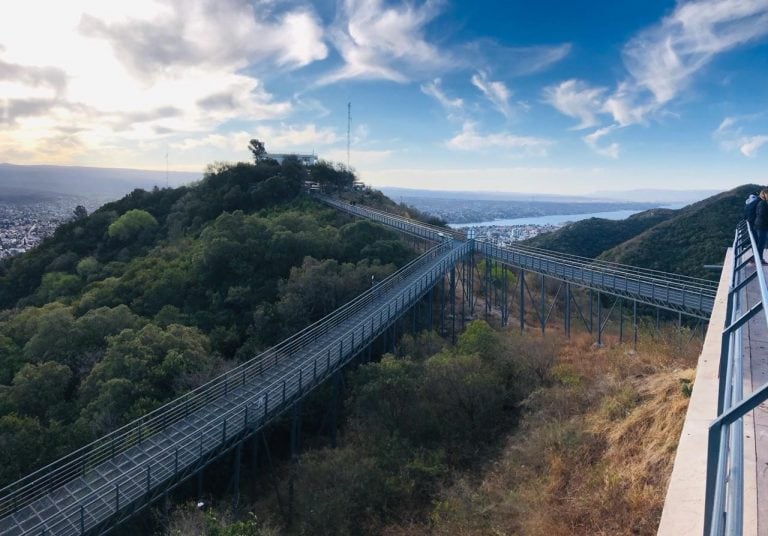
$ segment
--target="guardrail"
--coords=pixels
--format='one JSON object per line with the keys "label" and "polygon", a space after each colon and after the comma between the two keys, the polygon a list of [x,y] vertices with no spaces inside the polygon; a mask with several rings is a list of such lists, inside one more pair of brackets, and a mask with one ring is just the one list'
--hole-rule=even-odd
{"label": "guardrail", "polygon": [[250,382],[293,354],[311,345],[321,337],[351,318],[362,309],[426,266],[429,262],[451,251],[451,243],[445,242],[437,245],[427,252],[329,315],[248,361],[141,417],[15,482],[0,489],[0,519],[72,480],[85,474],[91,468],[137,445],[185,418],[201,408],[228,395],[231,391]]}
{"label": "guardrail", "polygon": [[467,239],[466,233],[451,228],[434,226],[417,220],[413,220],[384,211],[365,206],[354,205],[320,194],[313,194],[313,197],[324,203],[337,209],[359,217],[379,222],[406,233],[436,242],[440,242],[448,237],[462,241]]}
{"label": "guardrail", "polygon": [[[500,246],[475,238],[474,243],[475,251],[505,263],[621,296],[637,298],[641,302],[705,319],[709,319],[717,289],[717,282],[699,278],[669,273],[545,250],[519,244]],[[466,235],[459,231],[434,226],[366,206],[354,205],[323,195],[313,195],[321,202],[350,214],[376,221],[409,234],[435,241],[444,240],[448,235],[457,240],[466,240]]]}
{"label": "guardrail", "polygon": [[[742,327],[761,311],[768,326],[768,288],[762,267],[758,264],[750,275],[750,261],[754,262],[754,253],[757,249],[755,237],[749,225],[743,221],[737,227],[732,247],[733,269],[728,295],[724,330],[722,336],[719,375],[717,417],[710,426],[708,433],[705,505],[704,536],[741,535],[743,527],[744,477],[743,416],[768,399],[768,382],[744,398],[742,371]],[[756,280],[760,293],[760,301],[749,307],[742,295],[747,285]]]}
{"label": "guardrail", "polygon": [[505,264],[541,273],[554,278],[593,288],[616,295],[630,297],[642,302],[706,319],[711,312],[716,292],[716,284],[694,278],[663,277],[662,273],[652,271],[630,271],[627,266],[613,263],[609,264],[574,256],[561,256],[557,253],[514,245],[501,247],[475,238],[475,251]]}

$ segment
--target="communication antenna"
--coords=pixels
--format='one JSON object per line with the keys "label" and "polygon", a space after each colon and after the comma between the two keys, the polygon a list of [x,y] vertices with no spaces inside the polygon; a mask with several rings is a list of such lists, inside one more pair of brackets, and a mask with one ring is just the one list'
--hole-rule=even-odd
{"label": "communication antenna", "polygon": [[348,112],[347,135],[347,168],[350,169],[350,143],[351,121],[351,102],[348,102]]}

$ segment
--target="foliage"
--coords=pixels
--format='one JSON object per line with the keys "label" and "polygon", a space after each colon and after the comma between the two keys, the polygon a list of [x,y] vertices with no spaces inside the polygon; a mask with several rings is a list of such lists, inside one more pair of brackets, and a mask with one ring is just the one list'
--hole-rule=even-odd
{"label": "foliage", "polygon": [[137,238],[141,234],[153,230],[158,224],[156,219],[149,213],[143,210],[137,209],[131,209],[126,212],[115,221],[109,225],[107,232],[109,237],[122,241],[126,241]]}
{"label": "foliage", "polygon": [[[319,318],[371,286],[371,277],[381,280],[413,256],[393,232],[378,225],[352,221],[299,195],[310,170],[294,159],[286,158],[282,165],[268,158],[256,163],[214,163],[199,183],[175,189],[138,190],[89,214],[81,211],[32,252],[0,262],[0,414],[6,430],[0,434],[0,448],[10,461],[0,471],[2,485],[185,392],[234,365],[227,360],[246,359]],[[348,170],[328,164],[324,170],[327,181],[346,185],[353,177]],[[20,452],[25,448],[40,449],[34,453]],[[14,434],[28,442],[16,441]]]}
{"label": "foliage", "polygon": [[612,261],[670,272],[706,278],[717,277],[717,273],[704,267],[708,264],[721,264],[727,248],[731,245],[736,224],[743,218],[744,201],[748,194],[760,189],[757,185],[745,185],[698,202],[679,210],[675,217],[659,224],[630,240],[602,253],[599,258]]}
{"label": "foliage", "polygon": [[601,218],[590,218],[572,223],[552,232],[541,234],[524,242],[527,245],[564,253],[593,258],[605,251],[633,238],[654,226],[675,217],[678,211],[667,209],[653,209],[635,214],[623,220],[609,220]]}
{"label": "foliage", "polygon": [[[474,466],[490,452],[503,431],[515,422],[517,404],[539,385],[536,375],[527,370],[526,356],[537,353],[526,346],[517,335],[498,334],[483,321],[471,323],[454,349],[434,342],[434,335],[423,333],[406,341],[412,354],[421,358],[385,356],[379,361],[360,366],[351,376],[346,411],[350,417],[349,430],[340,449],[310,451],[302,456],[297,477],[297,532],[301,534],[352,534],[381,532],[383,524],[411,519],[429,505],[452,471]],[[525,383],[516,382],[510,375],[525,377]]]}

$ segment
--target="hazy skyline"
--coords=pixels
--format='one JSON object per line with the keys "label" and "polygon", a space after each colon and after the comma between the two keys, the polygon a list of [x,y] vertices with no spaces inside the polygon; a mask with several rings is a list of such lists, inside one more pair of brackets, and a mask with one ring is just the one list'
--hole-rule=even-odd
{"label": "hazy skyline", "polygon": [[167,152],[170,170],[199,171],[215,160],[248,160],[247,140],[259,137],[271,152],[315,152],[324,158],[346,163],[347,101],[352,103],[352,167],[371,185],[453,190],[489,190],[578,194],[601,190],[645,188],[724,189],[748,182],[768,183],[768,0],[529,2],[387,2],[378,0],[302,2],[292,1],[199,0],[135,1],[127,4],[88,0],[25,0],[0,4],[0,162],[165,169]]}

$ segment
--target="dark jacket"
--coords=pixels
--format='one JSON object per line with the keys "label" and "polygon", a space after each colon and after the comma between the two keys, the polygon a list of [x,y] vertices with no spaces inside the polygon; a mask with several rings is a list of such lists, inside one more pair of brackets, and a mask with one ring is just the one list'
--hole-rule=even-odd
{"label": "dark jacket", "polygon": [[755,220],[754,227],[757,229],[768,230],[768,203],[764,200],[760,200],[757,205],[756,210]]}
{"label": "dark jacket", "polygon": [[756,210],[761,198],[754,194],[750,194],[745,204],[744,215],[744,219],[749,222],[753,228],[755,224]]}

